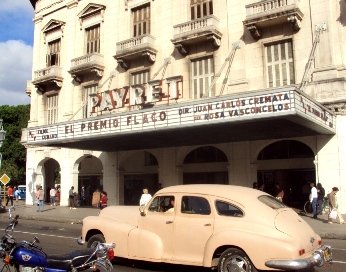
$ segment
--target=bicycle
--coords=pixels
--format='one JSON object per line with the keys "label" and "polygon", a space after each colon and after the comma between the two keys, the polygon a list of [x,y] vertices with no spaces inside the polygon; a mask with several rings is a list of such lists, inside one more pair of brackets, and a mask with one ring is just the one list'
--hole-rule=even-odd
{"label": "bicycle", "polygon": [[312,212],[312,205],[310,201],[308,201],[310,200],[306,201],[303,207],[304,212],[307,214],[311,214]]}
{"label": "bicycle", "polygon": [[[328,203],[329,203],[328,197],[324,197],[322,205],[322,209],[319,211],[322,213],[329,213],[329,207]],[[311,200],[309,200],[305,202],[303,209],[306,214],[311,214],[312,212],[312,205],[310,201]]]}

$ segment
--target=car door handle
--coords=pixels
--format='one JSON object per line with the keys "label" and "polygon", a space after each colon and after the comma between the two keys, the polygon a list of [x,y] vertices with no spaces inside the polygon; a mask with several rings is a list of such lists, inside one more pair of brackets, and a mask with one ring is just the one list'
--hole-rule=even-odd
{"label": "car door handle", "polygon": [[211,226],[211,223],[207,223],[205,224],[203,225],[205,226]]}
{"label": "car door handle", "polygon": [[172,221],[168,220],[170,221],[166,221],[166,224],[172,224],[174,222]]}

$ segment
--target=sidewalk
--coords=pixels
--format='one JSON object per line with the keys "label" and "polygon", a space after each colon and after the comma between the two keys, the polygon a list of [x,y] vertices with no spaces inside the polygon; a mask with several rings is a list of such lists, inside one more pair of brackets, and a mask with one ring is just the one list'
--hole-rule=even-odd
{"label": "sidewalk", "polygon": [[[56,206],[45,205],[43,212],[36,212],[36,206],[26,205],[21,202],[17,205],[15,211],[11,214],[15,215],[19,215],[23,219],[27,219],[41,221],[61,222],[65,223],[74,224],[81,224],[84,217],[91,215],[98,215],[100,210],[95,208],[85,208],[81,207],[76,209],[69,209],[68,207]],[[320,215],[317,220],[305,215],[306,214],[298,212],[301,217],[324,239],[339,239],[346,240],[346,224],[341,225],[336,223],[332,224],[328,224],[328,218],[326,214]],[[8,220],[8,213],[0,213],[0,219],[4,221]],[[344,219],[346,219],[346,215],[343,215]]]}

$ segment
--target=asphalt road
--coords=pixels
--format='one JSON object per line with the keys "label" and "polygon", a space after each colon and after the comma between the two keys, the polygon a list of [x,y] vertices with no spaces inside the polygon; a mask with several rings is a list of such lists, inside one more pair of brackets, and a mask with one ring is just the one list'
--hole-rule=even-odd
{"label": "asphalt road", "polygon": [[[74,250],[83,249],[85,246],[78,245],[76,241],[80,234],[81,225],[77,224],[56,223],[50,222],[43,223],[42,221],[24,220],[20,220],[18,225],[15,230],[14,237],[18,240],[16,241],[25,240],[31,241],[35,235],[41,242],[40,244],[47,254],[62,254],[70,252]],[[210,269],[204,269],[193,267],[185,266],[169,265],[155,264],[143,262],[137,262],[117,259],[114,263],[114,271],[119,272],[144,272],[148,271],[165,272],[188,272],[210,272]],[[333,249],[333,255],[334,263],[315,270],[318,272],[346,272],[346,240],[324,240],[325,244],[331,245]],[[0,234],[2,235],[6,222],[0,222]]]}

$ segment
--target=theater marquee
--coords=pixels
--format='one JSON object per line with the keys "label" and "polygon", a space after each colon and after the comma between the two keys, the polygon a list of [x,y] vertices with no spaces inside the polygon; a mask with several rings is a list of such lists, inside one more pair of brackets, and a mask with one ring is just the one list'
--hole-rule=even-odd
{"label": "theater marquee", "polygon": [[260,92],[256,93],[252,92],[251,95],[226,96],[201,100],[185,103],[180,103],[173,106],[161,106],[147,110],[139,110],[131,112],[116,114],[112,114],[73,122],[59,123],[48,126],[29,128],[27,138],[28,144],[37,144],[51,142],[67,141],[69,140],[74,141],[88,137],[109,136],[120,134],[135,133],[143,131],[150,131],[179,128],[190,126],[195,126],[213,124],[224,122],[230,122],[245,121],[249,119],[270,118],[282,115],[292,116],[297,115],[306,119],[326,129],[331,132],[335,132],[335,116],[319,104],[293,89],[285,89],[269,92]]}

